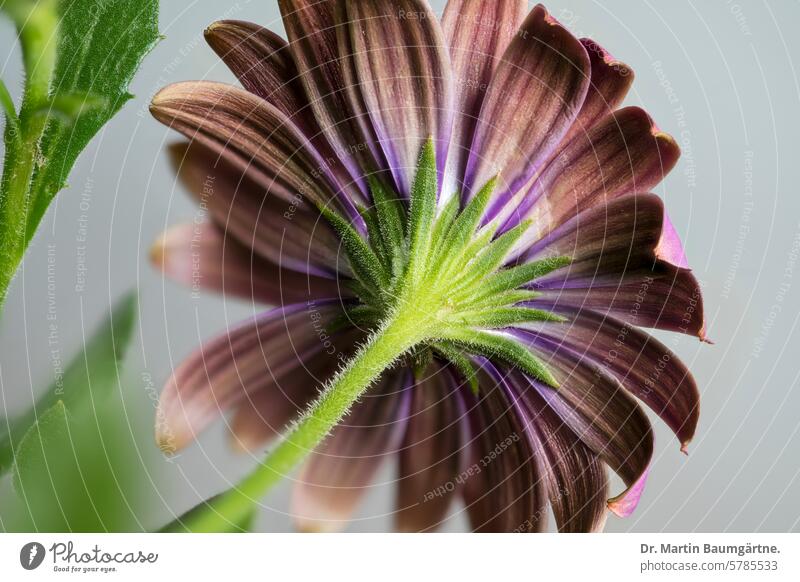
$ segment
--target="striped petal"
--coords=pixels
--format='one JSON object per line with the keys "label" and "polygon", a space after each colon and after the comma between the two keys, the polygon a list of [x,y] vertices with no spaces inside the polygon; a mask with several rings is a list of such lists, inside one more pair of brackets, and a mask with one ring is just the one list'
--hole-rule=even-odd
{"label": "striped petal", "polygon": [[659,130],[645,111],[637,107],[629,107],[607,116],[586,133],[577,135],[546,168],[526,197],[515,223],[521,218],[534,218],[548,228],[554,228],[586,209],[628,194],[648,191],[657,185],[676,164],[680,156],[680,150],[673,138]]}
{"label": "striped petal", "polygon": [[510,382],[520,394],[519,399],[523,402],[529,415],[528,430],[540,470],[546,481],[549,499],[559,532],[577,533],[602,531],[605,522],[608,485],[604,467],[598,455],[588,448],[547,403],[544,398],[517,374],[510,374]]}
{"label": "striped petal", "polygon": [[276,265],[255,255],[248,249],[229,237],[215,224],[204,222],[197,222],[170,227],[158,240],[151,249],[151,262],[168,277],[193,289],[195,293],[202,289],[265,304],[279,305],[336,296],[339,292],[337,284],[332,280],[303,275],[294,271],[281,269]]}
{"label": "striped petal", "polygon": [[464,472],[464,498],[473,532],[530,532],[543,531],[546,525],[547,513],[546,508],[547,498],[546,485],[540,474],[534,450],[525,428],[525,418],[515,405],[510,388],[501,372],[487,361],[482,367],[478,402],[472,394],[466,395],[471,432],[470,464]]}
{"label": "striped petal", "polygon": [[684,451],[693,437],[699,420],[699,394],[695,381],[688,369],[674,353],[657,340],[627,323],[587,310],[579,310],[557,306],[554,311],[568,319],[567,323],[557,325],[533,323],[523,326],[538,335],[564,346],[601,366],[612,375],[633,395],[650,407],[676,434]]}
{"label": "striped petal", "polygon": [[271,310],[240,324],[226,333],[206,343],[182,362],[165,386],[160,398],[157,414],[156,439],[163,450],[173,452],[186,446],[216,418],[224,411],[241,403],[246,397],[264,390],[271,390],[284,381],[286,376],[313,359],[325,357],[338,362],[337,353],[329,354],[321,336],[341,312],[339,301],[296,304]]}
{"label": "striped petal", "polygon": [[[673,238],[666,246],[672,250],[663,255],[665,216],[663,202],[653,194],[626,196],[584,212],[553,231],[532,247],[523,259],[535,260],[549,256],[568,256],[573,258],[573,264],[536,281],[544,294],[538,301],[543,305],[556,305],[593,310],[641,327],[651,327],[693,335],[705,339],[705,326],[700,285],[690,271],[671,262],[678,255]],[[667,227],[667,237],[674,235]]]}
{"label": "striped petal", "polygon": [[371,125],[400,194],[409,196],[423,146],[429,138],[433,138],[441,176],[444,169],[450,139],[452,119],[452,83],[449,59],[439,22],[425,0],[363,0],[342,3],[339,17],[345,26],[339,28],[339,49],[344,61],[344,70],[351,110],[356,111],[362,106],[369,119],[358,118]]}
{"label": "striped petal", "polygon": [[347,277],[351,271],[345,255],[339,251],[339,238],[318,211],[300,198],[287,202],[282,198],[272,195],[256,182],[250,179],[250,175],[199,142],[174,144],[170,148],[171,160],[181,181],[220,227],[245,247],[253,249],[256,254],[283,268],[320,277],[335,278],[339,275]]}
{"label": "striped petal", "polygon": [[289,43],[300,78],[317,123],[339,159],[359,186],[362,192],[369,192],[364,176],[385,168],[386,164],[369,146],[377,142],[374,132],[365,119],[361,107],[354,109],[348,95],[337,36],[344,33],[342,24],[336,21],[335,2],[316,0],[278,0]]}
{"label": "striped petal", "polygon": [[399,457],[399,470],[395,518],[398,530],[408,532],[433,531],[445,519],[457,488],[456,480],[461,469],[461,448],[464,443],[464,428],[462,424],[463,407],[458,386],[448,369],[438,366],[428,368],[429,375],[418,383],[413,391],[407,429]]}
{"label": "striped petal", "polygon": [[448,0],[442,19],[442,27],[449,50],[453,73],[454,107],[453,131],[449,153],[443,195],[448,196],[462,189],[464,176],[476,125],[486,93],[496,67],[513,37],[518,31],[527,10],[527,0]]}
{"label": "striped petal", "polygon": [[276,33],[252,23],[232,20],[214,22],[205,32],[205,38],[209,44],[237,77],[246,89],[271,103],[296,125],[310,140],[328,165],[330,171],[353,199],[363,204],[367,201],[362,192],[327,141],[313,114],[313,110],[307,98],[289,45]]}
{"label": "striped petal", "polygon": [[590,71],[589,57],[583,45],[539,5],[527,17],[518,34],[511,42],[495,72],[487,92],[476,128],[466,172],[465,189],[470,196],[499,173],[501,177],[489,215],[490,219],[515,192],[526,184],[566,133],[578,113],[587,93]]}
{"label": "striped petal", "polygon": [[412,379],[408,369],[391,372],[357,404],[343,421],[306,461],[294,487],[292,508],[295,520],[302,531],[335,531],[346,523],[383,463],[394,456],[399,449],[407,423]]}
{"label": "striped petal", "polygon": [[627,485],[627,489],[608,501],[609,509],[621,516],[630,515],[637,505],[643,490],[653,453],[653,432],[649,421],[640,407],[616,380],[598,365],[582,358],[579,353],[521,331],[519,337],[528,344],[531,350],[546,362],[559,384],[556,390],[531,381],[531,385],[547,403],[584,443],[607,463]]}
{"label": "striped petal", "polygon": [[242,89],[219,83],[207,82],[184,82],[171,85],[161,90],[152,100],[151,112],[158,120],[218,153],[269,192],[291,202],[300,197],[319,207],[332,205],[347,216],[356,219],[360,218],[349,196],[345,195],[325,161],[297,126],[272,104]]}
{"label": "striped petal", "polygon": [[586,49],[590,60],[590,84],[586,97],[574,122],[564,139],[563,144],[567,143],[577,135],[586,133],[601,120],[616,110],[624,100],[634,80],[634,72],[629,66],[616,59],[593,39],[583,38],[581,42]]}

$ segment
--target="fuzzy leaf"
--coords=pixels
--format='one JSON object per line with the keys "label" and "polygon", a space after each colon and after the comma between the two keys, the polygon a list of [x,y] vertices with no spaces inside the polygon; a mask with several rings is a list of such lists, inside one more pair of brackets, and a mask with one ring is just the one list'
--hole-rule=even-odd
{"label": "fuzzy leaf", "polygon": [[436,214],[436,205],[438,186],[438,175],[436,163],[435,149],[432,140],[429,139],[423,148],[412,189],[409,216],[409,268],[414,272],[424,264],[424,259],[429,249],[432,227]]}
{"label": "fuzzy leaf", "polygon": [[505,292],[514,290],[541,277],[545,276],[551,272],[569,265],[573,261],[568,257],[555,257],[521,265],[500,271],[487,280],[472,300],[476,302]]}
{"label": "fuzzy leaf", "polygon": [[105,399],[118,386],[119,368],[133,334],[136,318],[136,294],[129,294],[118,303],[107,319],[97,330],[79,354],[72,360],[62,377],[53,384],[36,403],[33,408],[18,418],[0,421],[0,474],[9,469],[13,458],[13,449],[24,435],[36,421],[37,416],[61,402],[69,411],[75,413],[89,407],[90,403]]}
{"label": "fuzzy leaf", "polygon": [[95,102],[102,102],[103,106],[90,108],[81,114],[74,123],[56,122],[50,125],[40,146],[44,162],[34,180],[37,190],[31,193],[33,206],[28,221],[30,238],[55,194],[65,186],[68,175],[77,157],[95,135],[132,97],[128,91],[128,87],[142,60],[152,49],[158,40],[158,0],[62,0],[59,4],[61,16],[57,62],[52,84],[52,100],[58,102],[64,95],[92,95]]}
{"label": "fuzzy leaf", "polygon": [[379,180],[371,176],[369,182],[379,228],[382,236],[384,247],[400,254],[405,243],[405,210],[402,200]]}
{"label": "fuzzy leaf", "polygon": [[388,283],[388,277],[378,257],[369,245],[347,221],[337,213],[323,208],[322,213],[341,238],[343,246],[355,275],[364,286],[364,289],[379,289]]}
{"label": "fuzzy leaf", "polygon": [[464,379],[469,385],[471,390],[474,394],[478,394],[479,390],[479,384],[477,372],[474,365],[466,355],[456,346],[448,342],[437,342],[431,346],[436,351],[446,360],[451,363],[456,370],[462,375]]}
{"label": "fuzzy leaf", "polygon": [[558,387],[558,382],[542,361],[531,353],[525,346],[514,340],[500,334],[455,327],[442,330],[440,337],[461,346],[464,350],[470,352],[490,358],[498,358],[518,368],[532,377],[552,387]]}
{"label": "fuzzy leaf", "polygon": [[489,329],[499,329],[530,322],[541,322],[564,323],[566,318],[544,310],[522,307],[507,307],[477,311],[459,312],[458,317],[460,323],[465,326]]}

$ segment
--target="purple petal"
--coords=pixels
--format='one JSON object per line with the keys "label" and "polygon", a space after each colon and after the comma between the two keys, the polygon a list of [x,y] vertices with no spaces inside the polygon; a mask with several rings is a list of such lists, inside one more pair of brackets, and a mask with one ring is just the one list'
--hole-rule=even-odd
{"label": "purple petal", "polygon": [[337,353],[330,354],[320,335],[342,311],[338,301],[296,304],[271,310],[240,324],[228,332],[206,343],[182,362],[167,383],[161,395],[157,415],[156,438],[163,450],[173,452],[186,446],[218,416],[225,410],[238,404],[248,396],[263,390],[274,390],[286,376],[316,358],[325,358],[338,362]]}
{"label": "purple petal", "polygon": [[151,249],[151,262],[170,278],[194,289],[210,290],[248,300],[273,305],[279,305],[336,296],[339,292],[338,285],[333,281],[282,269],[271,262],[262,259],[234,240],[225,237],[224,233],[215,224],[194,222],[175,226],[164,232]]}
{"label": "purple petal", "polygon": [[535,260],[549,256],[568,256],[574,258],[571,265],[535,282],[542,291],[541,303],[593,310],[641,327],[651,327],[695,335],[704,340],[705,329],[702,296],[699,284],[691,272],[666,261],[659,253],[665,221],[663,202],[654,194],[625,196],[583,212],[553,231],[534,245],[525,256],[524,260]]}
{"label": "purple petal", "polygon": [[700,398],[695,381],[688,369],[674,353],[656,339],[624,322],[587,310],[557,307],[555,311],[568,319],[566,323],[553,325],[536,323],[526,324],[525,328],[592,361],[617,378],[628,391],[647,405],[670,427],[679,439],[683,450],[693,438],[698,423]]}
{"label": "purple petal", "polygon": [[528,430],[541,471],[546,480],[549,499],[560,532],[601,532],[605,523],[608,486],[604,467],[598,456],[581,441],[538,393],[512,374],[511,384],[518,389],[522,388],[524,396],[519,398],[524,402],[529,417]]}
{"label": "purple petal", "polygon": [[439,22],[425,0],[363,0],[343,3],[340,17],[346,26],[340,27],[339,50],[344,59],[344,69],[351,109],[356,111],[362,106],[369,119],[360,116],[363,125],[366,121],[372,126],[400,194],[409,196],[422,148],[427,139],[434,138],[440,172],[443,173],[450,139],[452,119],[452,84],[450,64]]}
{"label": "purple petal", "polygon": [[161,90],[152,100],[151,111],[156,119],[220,154],[269,192],[282,197],[288,202],[295,202],[300,197],[319,207],[332,205],[349,217],[360,221],[360,217],[350,197],[346,195],[330,171],[327,163],[303,134],[280,110],[266,101],[244,90],[220,83],[204,82],[184,82],[171,85]]}
{"label": "purple petal", "polygon": [[282,198],[272,195],[251,179],[249,173],[240,169],[201,144],[196,142],[175,144],[170,147],[171,160],[181,181],[196,198],[203,212],[207,211],[218,225],[230,236],[246,247],[254,250],[256,254],[283,268],[326,278],[349,277],[351,272],[345,255],[340,252],[340,240],[318,210],[300,199],[288,203]]}
{"label": "purple petal", "polygon": [[445,519],[456,492],[456,480],[461,470],[461,448],[464,443],[463,406],[458,385],[454,380],[449,370],[436,366],[427,368],[429,375],[417,383],[413,390],[408,424],[399,458],[399,470],[395,518],[398,530],[408,532],[432,531]]}
{"label": "purple petal", "polygon": [[520,332],[520,339],[527,342],[532,352],[544,360],[559,383],[559,389],[552,389],[531,381],[529,390],[535,390],[587,446],[598,455],[620,476],[627,486],[626,491],[609,501],[609,508],[620,514],[628,515],[635,507],[639,499],[653,454],[653,435],[649,420],[640,407],[615,379],[599,366],[588,360],[581,358],[580,354],[539,337]]}
{"label": "purple petal", "polygon": [[296,522],[302,531],[330,531],[338,529],[347,521],[383,463],[397,453],[406,427],[412,379],[407,369],[389,372],[376,388],[367,393],[346,418],[308,459],[295,483],[292,507]]}
{"label": "purple petal", "polygon": [[585,98],[589,84],[590,62],[584,46],[539,5],[530,13],[516,37],[512,40],[494,74],[484,101],[471,148],[471,156],[467,166],[465,186],[468,195],[472,195],[494,176],[500,174],[501,181],[489,214],[490,219],[516,191],[525,185],[565,134],[574,120]]}
{"label": "purple petal", "polygon": [[527,11],[527,0],[449,0],[444,11],[442,26],[449,51],[453,69],[454,107],[453,133],[450,147],[443,193],[447,196],[462,189],[476,123],[488,88],[496,67],[513,37],[517,34]]}
{"label": "purple petal", "polygon": [[633,70],[627,65],[617,60],[601,46],[593,40],[584,37],[581,42],[586,49],[589,56],[591,69],[588,93],[572,126],[562,142],[564,145],[577,135],[586,133],[601,120],[616,110],[624,100],[634,80]]}
{"label": "purple petal", "polygon": [[386,162],[367,146],[376,143],[374,131],[366,124],[361,122],[361,109],[353,109],[347,93],[342,61],[337,36],[345,32],[335,18],[335,2],[315,0],[279,0],[282,17],[300,79],[317,122],[337,156],[364,193],[368,191],[364,176],[385,168]]}
{"label": "purple petal", "polygon": [[464,484],[464,500],[473,530],[479,532],[533,532],[545,530],[547,515],[546,485],[540,474],[534,450],[526,431],[526,420],[514,402],[505,379],[491,363],[485,362],[481,376],[478,400],[470,393],[465,396],[472,435],[469,466],[462,473]]}
{"label": "purple petal", "polygon": [[205,38],[209,44],[237,77],[246,89],[271,103],[298,127],[309,138],[341,185],[353,199],[364,205],[368,200],[359,187],[360,173],[354,180],[331,147],[317,123],[303,86],[289,45],[276,33],[249,22],[226,20],[213,23],[205,32]]}
{"label": "purple petal", "polygon": [[644,110],[636,107],[629,107],[607,116],[586,133],[578,134],[544,170],[507,227],[515,224],[525,218],[536,218],[542,221],[546,217],[545,229],[555,228],[585,210],[611,201],[623,195],[648,191],[662,181],[679,159],[680,151],[675,141],[657,128]]}

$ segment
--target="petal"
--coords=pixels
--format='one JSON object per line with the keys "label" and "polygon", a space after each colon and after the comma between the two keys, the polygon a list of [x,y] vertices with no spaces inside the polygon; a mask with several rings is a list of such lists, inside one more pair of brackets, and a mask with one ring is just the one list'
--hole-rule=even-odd
{"label": "petal", "polygon": [[486,362],[481,373],[479,400],[470,393],[464,397],[470,408],[468,412],[472,437],[470,451],[471,455],[470,466],[462,472],[464,484],[464,498],[473,532],[529,532],[542,531],[546,525],[546,486],[540,475],[534,451],[525,429],[526,422],[510,396],[511,391],[502,375],[491,363]]}
{"label": "petal", "polygon": [[340,16],[347,25],[340,29],[340,53],[344,58],[345,77],[352,109],[356,110],[362,104],[393,176],[399,193],[409,197],[423,145],[430,137],[434,139],[440,172],[444,169],[451,132],[452,116],[452,83],[449,59],[438,20],[425,0],[362,0],[342,3],[343,12]]}
{"label": "petal", "polygon": [[326,162],[302,133],[282,112],[268,102],[244,90],[220,83],[204,82],[184,82],[171,85],[161,90],[152,100],[151,111],[156,119],[219,153],[268,191],[292,202],[300,196],[318,207],[334,205],[347,216],[355,219],[359,217],[351,199],[342,192]]}
{"label": "petal", "polygon": [[531,381],[532,386],[558,415],[591,450],[598,455],[617,473],[627,486],[626,491],[609,501],[609,508],[620,516],[627,516],[634,510],[642,492],[653,453],[653,432],[649,421],[640,407],[616,380],[599,366],[565,347],[524,332],[519,332],[519,337],[537,355],[544,360],[559,383],[559,389],[552,389]]}
{"label": "petal", "polygon": [[661,237],[655,251],[656,255],[659,259],[685,269],[689,268],[688,261],[679,236],[672,222],[665,212],[662,230]]}
{"label": "petal", "polygon": [[651,327],[695,335],[704,340],[705,332],[702,296],[699,284],[690,271],[665,260],[672,256],[661,253],[665,216],[662,200],[651,194],[624,196],[609,203],[589,209],[553,231],[531,247],[523,260],[535,260],[549,256],[568,256],[574,258],[571,265],[536,281],[536,286],[541,288],[543,296],[537,300],[544,304],[590,309],[642,327]]}
{"label": "petal", "polygon": [[272,195],[257,183],[250,179],[250,175],[200,143],[176,143],[169,148],[172,163],[181,181],[196,198],[203,212],[207,211],[218,225],[245,247],[253,249],[256,254],[283,268],[327,278],[335,278],[338,274],[349,276],[350,270],[346,257],[340,250],[339,238],[317,210],[299,198],[288,203],[282,198]]}
{"label": "petal", "polygon": [[305,109],[308,104],[289,46],[278,34],[252,23],[233,20],[216,21],[205,30],[205,38],[208,43],[236,76],[247,90],[270,102],[295,124],[305,130],[308,119],[313,119]]}
{"label": "petal", "polygon": [[588,56],[584,46],[539,5],[528,16],[518,34],[511,42],[493,76],[476,127],[466,174],[465,188],[470,196],[497,174],[501,174],[501,181],[489,212],[490,219],[515,192],[527,183],[567,131],[574,120],[585,98],[589,82],[590,66]]}
{"label": "petal", "polygon": [[558,344],[563,345],[581,356],[590,359],[619,380],[628,391],[647,405],[670,427],[679,439],[683,450],[693,438],[698,423],[700,398],[695,381],[688,369],[674,353],[656,339],[624,322],[587,310],[580,310],[558,306],[554,311],[567,318],[568,322],[561,324],[526,324],[525,328]]}
{"label": "petal", "polygon": [[560,532],[601,532],[605,523],[608,485],[604,467],[598,456],[584,444],[535,390],[531,389],[528,383],[511,374],[511,383],[524,394],[521,398],[526,404],[530,418],[528,427],[541,473],[546,478],[549,500]]}
{"label": "petal", "polygon": [[209,44],[237,77],[246,89],[271,103],[296,125],[309,138],[341,185],[353,199],[363,203],[367,201],[362,192],[328,143],[317,123],[303,86],[289,45],[276,33],[252,23],[232,20],[214,22],[205,32],[205,38]]}
{"label": "petal", "polygon": [[583,38],[581,42],[586,49],[590,60],[590,83],[587,95],[575,120],[562,143],[565,144],[578,134],[585,134],[599,121],[616,110],[625,98],[634,80],[634,72],[629,66],[617,60],[593,39]]}
{"label": "petal", "polygon": [[459,388],[449,370],[439,366],[427,368],[429,375],[418,383],[413,390],[408,424],[399,458],[399,470],[395,518],[398,531],[411,532],[430,531],[435,529],[445,520],[456,490],[456,479],[461,469],[460,455],[464,439],[463,410]]}
{"label": "petal", "polygon": [[348,98],[337,38],[339,26],[335,18],[333,2],[316,0],[278,0],[290,46],[299,74],[299,79],[303,86],[317,122],[340,160],[363,192],[369,191],[363,176],[385,168],[385,162],[380,158],[376,158],[373,151],[368,146],[377,142],[374,133],[368,125],[360,122],[360,109],[354,111]]}
{"label": "petal", "polygon": [[325,331],[342,311],[338,302],[321,302],[296,304],[271,310],[240,324],[228,332],[208,342],[182,362],[165,386],[160,398],[157,414],[156,439],[164,451],[173,452],[186,446],[219,415],[225,410],[240,403],[247,395],[274,388],[286,375],[316,358],[325,357],[338,361],[338,351],[330,355],[320,334],[331,335]]}
{"label": "petal", "polygon": [[357,404],[343,422],[337,426],[325,442],[311,455],[301,471],[294,488],[292,510],[299,528],[303,531],[332,531],[338,529],[347,521],[383,463],[397,453],[407,423],[412,378],[407,368],[391,372]]}
{"label": "petal", "polygon": [[676,164],[680,156],[680,151],[675,141],[668,135],[659,131],[645,111],[637,107],[628,107],[608,116],[586,133],[577,135],[546,168],[524,202],[530,209],[521,208],[520,214],[525,217],[547,217],[547,228],[554,228],[586,209],[627,194],[648,191],[657,185]]}
{"label": "petal", "polygon": [[234,240],[226,237],[218,226],[206,222],[196,222],[174,226],[164,232],[151,249],[151,262],[170,278],[192,288],[194,294],[201,289],[213,291],[260,303],[279,305],[336,296],[339,292],[337,284],[333,281],[282,269],[254,254]]}
{"label": "petal", "polygon": [[486,92],[496,67],[513,37],[518,31],[527,10],[527,0],[448,0],[442,19],[442,27],[449,50],[453,73],[454,107],[453,131],[447,164],[446,179],[443,192],[446,196],[463,188],[463,180],[476,124]]}

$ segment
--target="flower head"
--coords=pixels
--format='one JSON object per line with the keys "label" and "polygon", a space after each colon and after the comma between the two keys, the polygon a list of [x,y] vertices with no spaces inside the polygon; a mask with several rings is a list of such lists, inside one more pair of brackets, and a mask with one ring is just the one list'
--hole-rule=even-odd
{"label": "flower head", "polygon": [[[591,39],[577,40],[540,5],[527,14],[525,0],[483,1],[449,0],[441,24],[424,0],[279,1],[289,42],[256,25],[234,21],[215,22],[206,32],[208,42],[242,82],[244,89],[212,82],[181,83],[165,88],[153,99],[152,114],[193,140],[171,150],[182,179],[210,210],[211,222],[171,228],[154,247],[154,258],[167,276],[275,306],[203,346],[177,369],[161,396],[158,438],[167,449],[186,446],[225,409],[234,409],[232,429],[237,444],[252,449],[276,437],[301,413],[319,438],[344,417],[322,444],[291,433],[292,445],[316,448],[296,481],[293,510],[304,528],[327,529],[347,518],[387,457],[399,458],[396,523],[403,530],[433,530],[446,516],[454,499],[462,499],[475,531],[539,531],[551,505],[559,531],[600,530],[608,508],[622,516],[632,513],[642,492],[653,453],[653,432],[639,401],[650,407],[674,432],[683,449],[696,432],[699,393],[690,372],[671,351],[639,328],[657,328],[704,337],[703,301],[663,202],[650,191],[678,161],[679,147],[639,107],[620,108],[634,74]],[[605,466],[619,475],[627,488],[608,500]]]}

